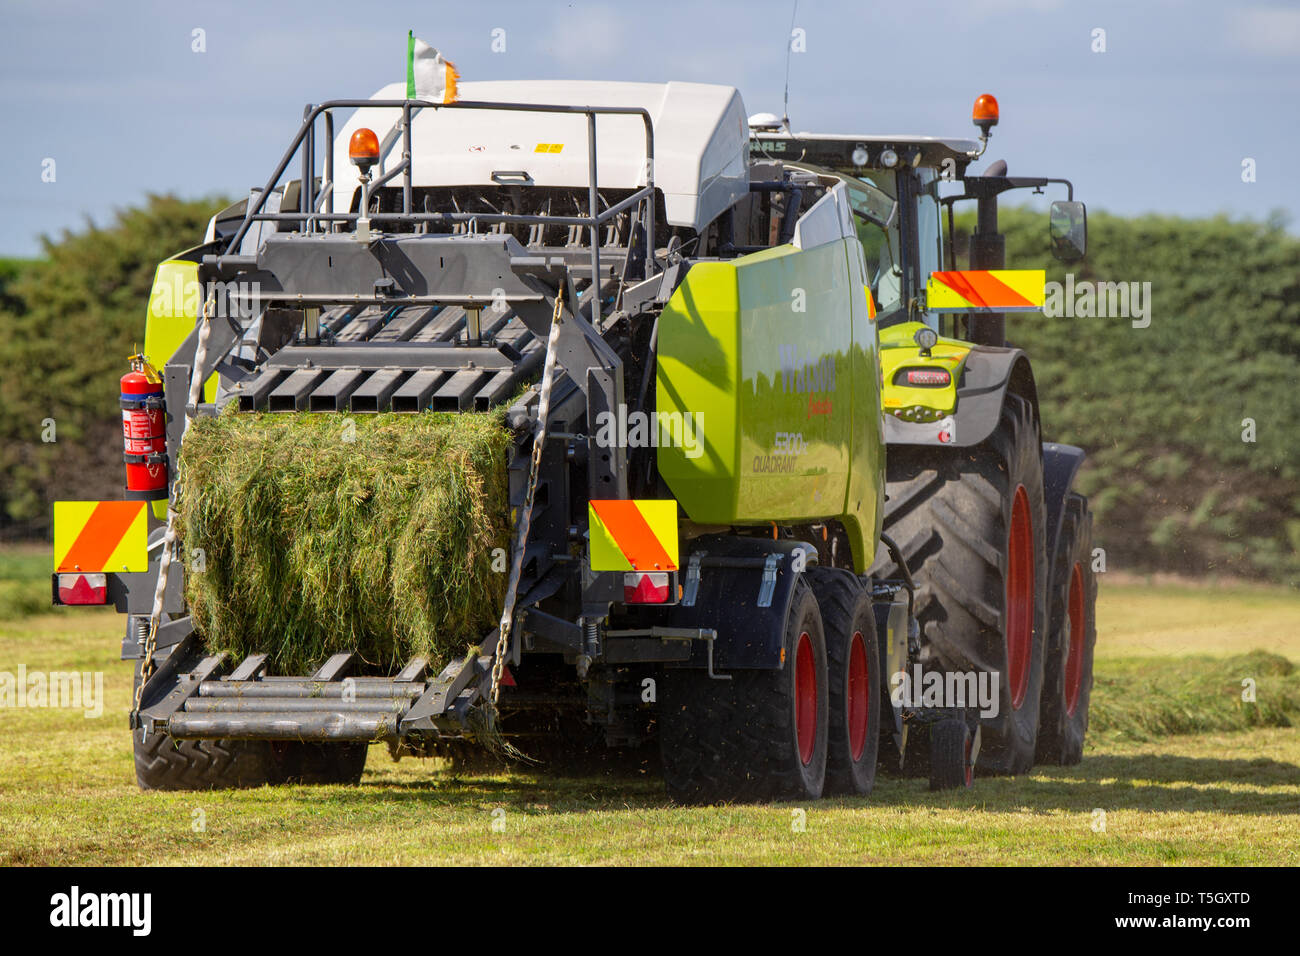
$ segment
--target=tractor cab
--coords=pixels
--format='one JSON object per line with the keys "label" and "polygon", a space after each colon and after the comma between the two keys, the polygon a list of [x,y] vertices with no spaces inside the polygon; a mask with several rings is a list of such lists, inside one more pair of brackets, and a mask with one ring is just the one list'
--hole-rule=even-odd
{"label": "tractor cab", "polygon": [[[794,133],[760,117],[751,118],[751,154],[797,168],[834,173],[846,183],[866,261],[869,286],[880,313],[880,329],[912,322],[980,345],[1004,345],[1003,312],[1035,310],[1041,303],[1041,294],[1026,299],[1015,290],[999,297],[972,300],[933,288],[938,273],[940,285],[957,269],[953,244],[953,205],[972,199],[977,203],[977,225],[970,241],[970,275],[1004,268],[1004,239],[997,226],[997,197],[1010,190],[1029,188],[1040,194],[1052,183],[1066,186],[1067,199],[1051,203],[1048,238],[1053,255],[1064,261],[1076,261],[1086,252],[1086,209],[1074,200],[1072,183],[1064,179],[1008,176],[1006,163],[998,160],[977,176],[970,171],[971,164],[983,156],[991,127],[999,120],[996,100],[987,93],[976,100],[972,118],[981,131],[979,140],[945,137]],[[958,279],[966,292],[983,280]],[[997,286],[982,281],[983,289],[993,296]]]}

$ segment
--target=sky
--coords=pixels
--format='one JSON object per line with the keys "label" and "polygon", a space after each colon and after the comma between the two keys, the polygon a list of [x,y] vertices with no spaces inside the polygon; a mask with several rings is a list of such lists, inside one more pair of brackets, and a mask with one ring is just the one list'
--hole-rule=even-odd
{"label": "sky", "polygon": [[114,210],[139,203],[150,193],[238,196],[266,179],[295,131],[307,102],[369,96],[386,83],[404,80],[407,29],[444,51],[466,80],[530,79],[687,80],[739,87],[749,112],[780,112],[792,18],[804,49],[789,55],[789,112],[794,130],[872,134],[918,133],[972,138],[969,107],[979,93],[996,94],[1002,113],[985,159],[1006,158],[1011,174],[1068,177],[1091,210],[1262,219],[1279,210],[1295,232],[1300,226],[1300,188],[1289,172],[1300,152],[1300,2],[1187,0],[981,0],[883,3],[845,0],[663,0],[644,2],[300,2],[83,2],[0,0],[0,108],[5,130],[0,157],[0,256],[39,256],[40,237],[111,220]]}

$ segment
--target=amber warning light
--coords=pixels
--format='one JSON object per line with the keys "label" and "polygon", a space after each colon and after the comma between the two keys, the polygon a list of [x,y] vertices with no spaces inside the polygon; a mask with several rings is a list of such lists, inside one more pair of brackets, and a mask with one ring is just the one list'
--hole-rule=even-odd
{"label": "amber warning light", "polygon": [[982,94],[975,101],[972,112],[972,122],[986,134],[991,127],[997,125],[999,117],[999,110],[996,98],[990,94]]}
{"label": "amber warning light", "polygon": [[362,127],[358,129],[352,134],[349,144],[349,157],[352,164],[360,167],[363,173],[368,172],[369,168],[377,162],[379,157],[379,143],[376,135],[372,129]]}

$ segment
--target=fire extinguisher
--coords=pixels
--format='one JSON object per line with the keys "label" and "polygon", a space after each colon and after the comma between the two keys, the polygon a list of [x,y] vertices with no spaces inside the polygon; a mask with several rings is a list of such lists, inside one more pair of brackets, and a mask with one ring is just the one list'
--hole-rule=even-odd
{"label": "fire extinguisher", "polygon": [[155,501],[168,498],[168,464],[166,452],[164,391],[162,380],[141,354],[130,355],[131,371],[122,376],[120,383],[126,471],[126,499]]}

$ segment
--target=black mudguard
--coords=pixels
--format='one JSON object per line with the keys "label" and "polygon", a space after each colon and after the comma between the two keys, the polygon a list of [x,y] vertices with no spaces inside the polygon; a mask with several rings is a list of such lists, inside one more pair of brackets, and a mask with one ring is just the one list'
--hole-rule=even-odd
{"label": "black mudguard", "polygon": [[1085,458],[1085,452],[1076,446],[1054,443],[1043,443],[1044,490],[1047,526],[1046,546],[1049,559],[1049,566],[1054,564],[1058,539],[1063,519],[1065,501],[1072,487],[1076,475]]}
{"label": "black mudguard", "polygon": [[986,440],[997,427],[1007,389],[1012,387],[1031,401],[1037,419],[1038,407],[1035,383],[1028,357],[1019,349],[972,346],[964,366],[957,393],[951,441],[941,441],[938,436],[943,429],[936,422],[918,423],[907,422],[887,413],[884,417],[884,437],[887,445],[925,445],[949,448],[974,446]]}
{"label": "black mudguard", "polygon": [[[653,623],[675,627],[715,629],[718,634],[714,644],[714,667],[721,672],[730,669],[782,669],[781,656],[785,623],[796,584],[802,574],[793,570],[796,550],[802,549],[807,566],[816,566],[819,552],[807,542],[732,536],[707,536],[695,539],[683,551],[681,581],[689,588],[689,562],[692,555],[703,554],[699,585],[693,605],[679,604],[656,615]],[[769,605],[759,606],[764,571],[762,563],[770,554],[781,557]],[[703,668],[709,663],[707,642],[694,642],[691,660],[669,666]],[[709,559],[737,559],[754,561],[755,567],[711,567]]]}

